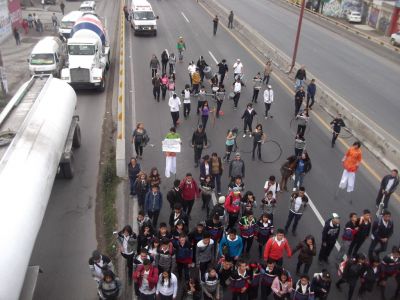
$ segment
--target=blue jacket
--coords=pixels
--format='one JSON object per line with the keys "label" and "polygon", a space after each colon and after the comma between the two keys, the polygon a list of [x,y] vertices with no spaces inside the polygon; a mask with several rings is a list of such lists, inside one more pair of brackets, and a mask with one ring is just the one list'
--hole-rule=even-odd
{"label": "blue jacket", "polygon": [[242,238],[238,235],[237,235],[235,240],[230,240],[227,235],[224,235],[220,242],[219,249],[219,254],[222,255],[223,255],[223,251],[222,251],[224,246],[227,246],[229,251],[228,250],[228,255],[231,257],[239,256],[242,254],[243,246]]}
{"label": "blue jacket", "polygon": [[310,83],[307,88],[307,94],[311,96],[311,97],[315,96],[316,90],[316,85],[314,83]]}
{"label": "blue jacket", "polygon": [[162,203],[163,201],[161,192],[156,192],[158,193],[154,196],[152,191],[147,192],[147,193],[145,197],[144,209],[146,216],[150,210],[150,212],[156,211],[160,211],[162,207]]}

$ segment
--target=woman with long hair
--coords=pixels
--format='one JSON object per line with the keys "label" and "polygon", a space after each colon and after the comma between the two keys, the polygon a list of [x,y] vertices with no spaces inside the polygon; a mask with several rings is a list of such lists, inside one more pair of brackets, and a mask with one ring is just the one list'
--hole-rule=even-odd
{"label": "woman with long hair", "polygon": [[307,235],[303,241],[299,242],[299,243],[295,249],[294,248],[293,254],[298,251],[300,251],[298,256],[298,260],[296,268],[296,274],[300,275],[300,269],[303,264],[304,264],[303,274],[308,274],[308,272],[312,263],[313,259],[313,258],[316,254],[316,249],[315,238],[311,235]]}
{"label": "woman with long hair", "polygon": [[138,122],[136,128],[133,132],[132,137],[132,143],[134,144],[135,150],[137,157],[135,158],[141,159],[143,154],[143,147],[146,145],[148,138],[146,129],[144,127],[144,123],[140,122]]}
{"label": "woman with long hair", "polygon": [[287,159],[281,167],[280,170],[281,174],[281,178],[280,185],[281,189],[280,191],[282,194],[284,190],[287,191],[288,191],[287,186],[287,182],[289,178],[293,175],[295,167],[296,167],[297,157],[294,155],[291,156],[287,158]]}
{"label": "woman with long hair", "polygon": [[161,182],[161,179],[160,174],[157,168],[156,167],[152,167],[148,177],[148,181],[150,186],[154,186],[155,185],[160,186]]}
{"label": "woman with long hair", "polygon": [[235,134],[233,130],[229,130],[227,134],[226,139],[225,146],[226,152],[223,158],[224,161],[229,162],[231,153],[232,153],[233,147],[235,143],[235,140],[237,136],[237,134]]}
{"label": "woman with long hair", "polygon": [[138,202],[140,209],[143,209],[144,204],[146,195],[149,190],[149,186],[147,176],[143,171],[140,171],[140,172],[137,177],[135,184],[135,191],[137,196]]}
{"label": "woman with long hair", "polygon": [[128,270],[128,276],[130,284],[132,282],[133,266],[133,262],[135,254],[135,252],[137,244],[137,237],[135,233],[133,231],[131,226],[130,225],[126,225],[122,230],[118,232],[118,242],[120,246],[120,250],[121,256],[125,258],[126,260],[126,267]]}
{"label": "woman with long hair", "polygon": [[210,113],[214,112],[213,111],[209,106],[209,104],[207,100],[206,100],[199,109],[200,114],[201,118],[201,120],[203,127],[204,131],[206,128],[206,127],[209,117]]}
{"label": "woman with long hair", "polygon": [[255,152],[257,148],[257,155],[259,160],[262,160],[261,155],[261,145],[265,142],[266,138],[266,136],[263,130],[262,124],[258,124],[253,132],[253,143],[252,158],[254,161],[255,157]]}
{"label": "woman with long hair", "polygon": [[178,288],[178,284],[176,276],[169,270],[165,270],[159,275],[159,279],[157,284],[156,293],[157,299],[164,300],[169,300],[176,299]]}

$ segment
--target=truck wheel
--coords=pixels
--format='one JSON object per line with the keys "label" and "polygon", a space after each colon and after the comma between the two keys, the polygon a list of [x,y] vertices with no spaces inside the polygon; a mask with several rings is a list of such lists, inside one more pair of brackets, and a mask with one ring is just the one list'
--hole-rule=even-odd
{"label": "truck wheel", "polygon": [[74,176],[73,161],[71,158],[70,162],[66,163],[62,163],[60,166],[62,174],[65,179],[72,179]]}
{"label": "truck wheel", "polygon": [[103,78],[101,82],[99,88],[98,86],[98,91],[100,92],[104,92],[105,90],[105,75],[103,75]]}
{"label": "truck wheel", "polygon": [[72,147],[75,148],[80,148],[81,144],[81,132],[79,124],[77,124],[77,126],[75,128],[73,138]]}

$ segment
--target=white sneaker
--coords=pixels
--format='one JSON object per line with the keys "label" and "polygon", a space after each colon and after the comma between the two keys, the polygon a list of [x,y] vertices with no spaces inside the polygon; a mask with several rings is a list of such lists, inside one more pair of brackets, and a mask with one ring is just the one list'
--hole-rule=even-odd
{"label": "white sneaker", "polygon": [[252,134],[250,134],[249,136],[251,139],[252,135]]}
{"label": "white sneaker", "polygon": [[294,193],[297,189],[295,188],[293,188]]}
{"label": "white sneaker", "polygon": [[265,115],[265,119],[268,119],[267,115],[266,117]]}
{"label": "white sneaker", "polygon": [[246,136],[246,134],[244,134],[243,137],[244,139]]}

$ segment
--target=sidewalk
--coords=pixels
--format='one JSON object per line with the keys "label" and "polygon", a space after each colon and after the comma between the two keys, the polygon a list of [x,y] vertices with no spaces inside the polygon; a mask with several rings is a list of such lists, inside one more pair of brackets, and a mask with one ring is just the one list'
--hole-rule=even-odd
{"label": "sidewalk", "polygon": [[[29,7],[22,11],[23,18],[27,17],[29,13],[35,13],[42,22],[44,26],[44,32],[40,33],[31,28],[26,35],[24,31],[21,27],[19,30],[21,37],[21,45],[17,46],[14,37],[11,36],[1,44],[0,48],[7,77],[8,93],[5,100],[7,101],[11,99],[21,85],[30,78],[27,60],[34,45],[42,38],[46,36],[54,36],[55,34],[51,22],[51,17],[54,11],[44,10],[40,7]],[[61,20],[62,16],[60,12],[55,12],[59,21]],[[52,6],[51,8],[59,9],[59,6]]]}

